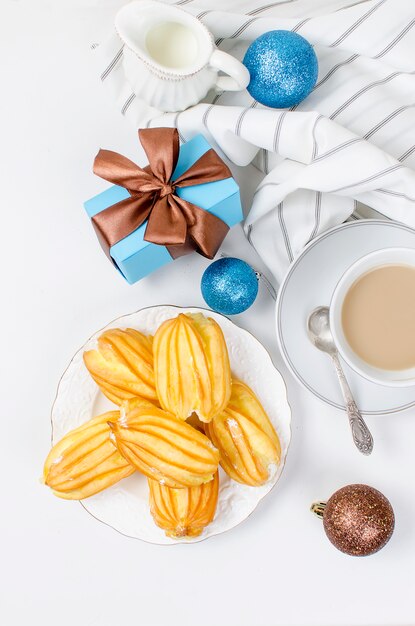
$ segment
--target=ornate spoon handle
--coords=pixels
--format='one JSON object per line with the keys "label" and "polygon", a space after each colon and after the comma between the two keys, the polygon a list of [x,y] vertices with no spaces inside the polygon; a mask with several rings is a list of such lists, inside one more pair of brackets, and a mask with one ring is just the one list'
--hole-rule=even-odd
{"label": "ornate spoon handle", "polygon": [[340,385],[345,403],[354,442],[359,451],[363,454],[367,455],[371,454],[373,447],[373,438],[357,406],[345,376],[337,353],[332,353],[331,356],[333,361]]}

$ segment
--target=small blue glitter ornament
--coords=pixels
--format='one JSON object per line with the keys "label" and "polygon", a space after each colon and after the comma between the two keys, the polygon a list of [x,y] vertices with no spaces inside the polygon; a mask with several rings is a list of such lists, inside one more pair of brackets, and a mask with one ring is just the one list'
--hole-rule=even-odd
{"label": "small blue glitter ornament", "polygon": [[251,79],[247,89],[251,96],[260,103],[269,107],[278,108],[285,108],[294,106],[306,98],[312,90],[316,82],[318,73],[318,61],[313,48],[309,42],[301,36],[294,32],[282,30],[276,30],[265,33],[252,42],[247,51],[243,60],[244,64],[250,72]]}
{"label": "small blue glitter ornament", "polygon": [[255,271],[245,262],[240,259],[229,257],[219,259],[211,264],[205,271],[202,277],[201,284],[201,289],[203,297],[208,306],[215,311],[227,315],[232,315],[240,313],[249,308],[255,300],[258,292],[258,279]]}

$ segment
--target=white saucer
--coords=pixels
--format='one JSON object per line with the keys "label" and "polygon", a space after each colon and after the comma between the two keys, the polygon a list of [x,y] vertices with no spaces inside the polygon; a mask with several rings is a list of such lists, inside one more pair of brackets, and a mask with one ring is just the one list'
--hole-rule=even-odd
{"label": "white saucer", "polygon": [[[318,305],[329,305],[333,291],[338,281],[347,268],[359,258],[371,252],[387,247],[415,247],[415,230],[396,222],[379,220],[360,220],[333,228],[311,242],[291,266],[285,279],[279,290],[276,309],[277,321],[277,335],[282,354],[287,365],[295,377],[311,392],[325,402],[340,409],[345,409],[334,369],[328,356],[314,348],[307,337],[306,323],[309,313]],[[358,405],[362,413],[376,415],[396,412],[415,406],[415,386],[404,388],[390,388],[373,383],[360,376],[343,362],[346,375]]]}

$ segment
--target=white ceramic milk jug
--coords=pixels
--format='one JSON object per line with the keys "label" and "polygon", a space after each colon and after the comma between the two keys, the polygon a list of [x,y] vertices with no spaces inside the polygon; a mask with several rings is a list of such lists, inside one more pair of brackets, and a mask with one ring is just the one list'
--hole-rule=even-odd
{"label": "white ceramic milk jug", "polygon": [[[250,79],[248,69],[232,56],[217,49],[211,34],[200,20],[180,8],[151,0],[139,0],[127,4],[116,14],[115,26],[119,36],[124,43],[123,56],[123,65],[126,78],[137,96],[151,106],[165,112],[180,111],[199,102],[211,88],[235,91],[246,88]],[[219,71],[225,72],[228,76],[218,75]]]}

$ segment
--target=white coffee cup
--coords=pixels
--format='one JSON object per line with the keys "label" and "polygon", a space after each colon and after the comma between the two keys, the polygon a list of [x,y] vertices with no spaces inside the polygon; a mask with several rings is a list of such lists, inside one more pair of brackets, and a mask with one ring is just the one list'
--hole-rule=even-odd
{"label": "white coffee cup", "polygon": [[367,272],[386,265],[398,265],[409,266],[415,269],[415,249],[405,248],[386,248],[366,255],[358,260],[348,268],[339,281],[333,294],[330,306],[330,327],[337,347],[341,355],[351,368],[365,378],[372,382],[386,386],[397,387],[406,387],[415,385],[415,367],[403,370],[387,370],[374,367],[359,357],[351,347],[346,339],[342,323],[342,309],[346,295],[354,283]]}

